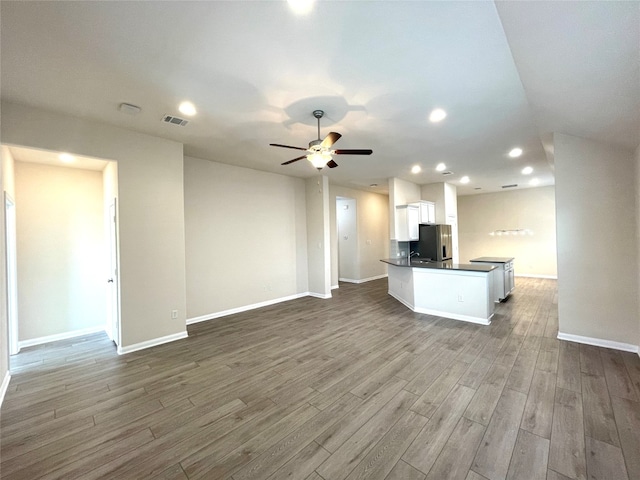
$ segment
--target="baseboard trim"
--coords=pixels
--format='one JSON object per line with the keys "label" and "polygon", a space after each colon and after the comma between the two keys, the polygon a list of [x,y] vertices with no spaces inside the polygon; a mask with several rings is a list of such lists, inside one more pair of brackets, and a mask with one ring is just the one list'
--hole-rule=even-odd
{"label": "baseboard trim", "polygon": [[338,289],[339,287],[339,285],[332,285],[331,288],[331,290]]}
{"label": "baseboard trim", "polygon": [[310,296],[315,298],[324,299],[328,299],[332,298],[332,297],[331,293],[326,294],[322,294],[313,292],[307,292],[307,296]]}
{"label": "baseboard trim", "polygon": [[358,284],[367,282],[384,278],[388,277],[388,274],[384,274],[376,276],[375,276],[357,280],[358,279],[354,279],[344,278],[340,277],[339,280],[344,282]]}
{"label": "baseboard trim", "polygon": [[178,333],[169,335],[153,339],[128,346],[118,346],[117,353],[120,355],[122,355],[149,348],[171,342],[189,337],[187,331]]}
{"label": "baseboard trim", "polygon": [[243,306],[225,310],[213,313],[187,319],[185,324],[189,325],[210,320],[243,312],[283,302],[300,298],[311,295],[308,291],[303,293],[297,294],[265,301]]}
{"label": "baseboard trim", "polygon": [[43,344],[72,338],[102,332],[106,332],[105,327],[101,326],[102,327],[95,327],[67,332],[21,341],[18,342],[19,349]]}
{"label": "baseboard trim", "polygon": [[537,278],[546,279],[553,279],[557,280],[557,275],[553,275],[533,274],[515,274],[515,277]]}
{"label": "baseboard trim", "polygon": [[572,341],[573,342],[590,345],[607,348],[635,353],[640,353],[637,345],[602,339],[558,332],[557,338],[560,340]]}
{"label": "baseboard trim", "polygon": [[7,371],[1,385],[0,386],[0,407],[1,407],[10,382],[11,376],[9,371]]}
{"label": "baseboard trim", "polygon": [[387,293],[411,310],[417,313],[430,315],[438,317],[446,318],[483,325],[490,325],[493,314],[487,319],[465,315],[458,314],[447,312],[443,312],[435,310],[426,309],[415,307],[403,299],[391,292]]}

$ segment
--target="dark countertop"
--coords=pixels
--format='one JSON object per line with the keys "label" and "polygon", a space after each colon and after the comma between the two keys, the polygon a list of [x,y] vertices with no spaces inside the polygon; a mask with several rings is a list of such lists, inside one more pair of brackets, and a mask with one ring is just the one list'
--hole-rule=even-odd
{"label": "dark countertop", "polygon": [[470,262],[491,263],[506,263],[510,262],[514,260],[514,257],[481,257],[470,260]]}
{"label": "dark countertop", "polygon": [[493,265],[475,264],[455,264],[450,260],[441,262],[433,261],[425,261],[414,258],[410,262],[405,258],[398,258],[394,259],[388,258],[390,259],[382,259],[381,261],[390,265],[402,267],[411,267],[432,269],[447,270],[472,271],[479,272],[489,272],[497,268]]}

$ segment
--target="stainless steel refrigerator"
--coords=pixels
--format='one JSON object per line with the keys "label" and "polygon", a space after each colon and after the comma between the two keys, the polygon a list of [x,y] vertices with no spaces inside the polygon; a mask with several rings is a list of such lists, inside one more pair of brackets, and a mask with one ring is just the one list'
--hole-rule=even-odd
{"label": "stainless steel refrigerator", "polygon": [[452,234],[450,225],[433,225],[421,224],[419,227],[419,239],[418,250],[421,259],[430,259],[436,261],[444,261],[452,258],[453,249],[452,248]]}

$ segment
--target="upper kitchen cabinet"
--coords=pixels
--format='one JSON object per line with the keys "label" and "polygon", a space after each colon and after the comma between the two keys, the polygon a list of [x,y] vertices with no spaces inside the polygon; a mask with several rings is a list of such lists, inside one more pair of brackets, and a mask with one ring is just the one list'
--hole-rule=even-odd
{"label": "upper kitchen cabinet", "polygon": [[421,200],[421,201],[416,203],[410,204],[418,207],[419,211],[419,224],[436,224],[436,214],[435,203],[433,202]]}
{"label": "upper kitchen cabinet", "polygon": [[415,241],[419,239],[420,209],[417,204],[413,204],[409,205],[402,205],[396,206],[395,225],[396,241]]}

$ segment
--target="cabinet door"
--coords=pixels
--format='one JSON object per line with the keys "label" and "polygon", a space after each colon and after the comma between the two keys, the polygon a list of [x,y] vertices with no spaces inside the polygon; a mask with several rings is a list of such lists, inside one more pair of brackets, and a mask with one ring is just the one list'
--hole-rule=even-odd
{"label": "cabinet door", "polygon": [[433,202],[421,201],[419,204],[420,212],[420,216],[419,223],[424,224],[435,224],[435,205]]}
{"label": "cabinet door", "polygon": [[396,241],[413,241],[419,239],[419,207],[412,205],[396,206]]}

